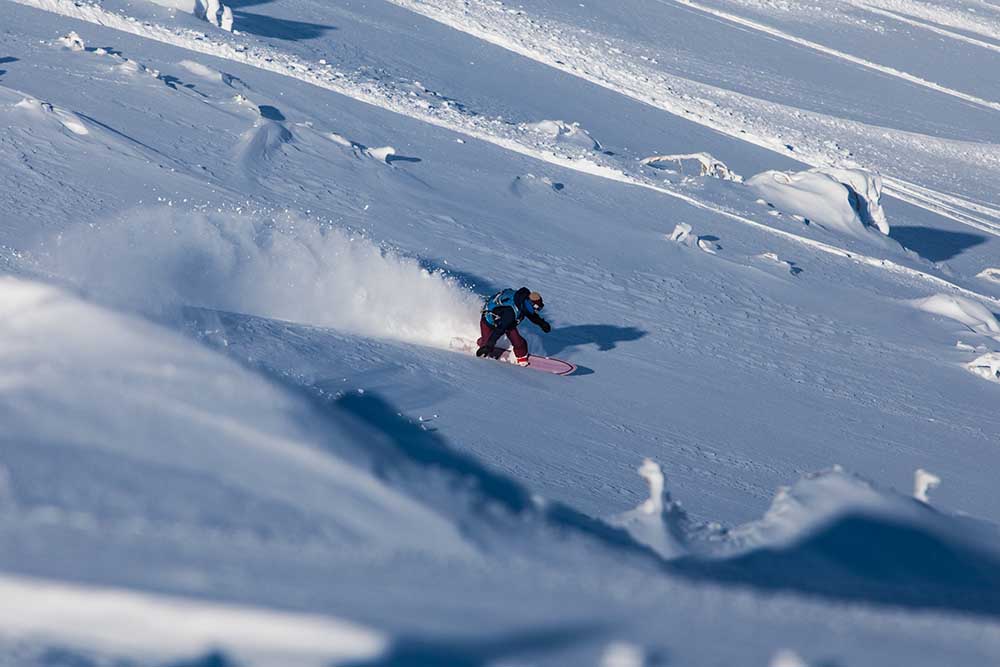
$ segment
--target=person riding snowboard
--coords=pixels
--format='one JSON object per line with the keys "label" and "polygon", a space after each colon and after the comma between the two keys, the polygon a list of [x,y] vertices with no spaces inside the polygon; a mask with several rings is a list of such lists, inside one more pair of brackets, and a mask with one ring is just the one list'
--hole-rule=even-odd
{"label": "person riding snowboard", "polygon": [[486,300],[482,313],[480,324],[482,336],[477,341],[479,347],[476,353],[477,357],[491,356],[500,337],[506,335],[512,346],[517,363],[523,367],[529,364],[527,343],[517,330],[517,326],[525,317],[538,326],[547,334],[551,329],[551,325],[537,314],[544,306],[541,295],[525,287],[515,290],[511,288],[502,290]]}

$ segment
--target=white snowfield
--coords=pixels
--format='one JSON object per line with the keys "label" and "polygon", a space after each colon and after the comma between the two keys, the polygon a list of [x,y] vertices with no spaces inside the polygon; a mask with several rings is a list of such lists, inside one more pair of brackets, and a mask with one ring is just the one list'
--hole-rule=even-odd
{"label": "white snowfield", "polygon": [[336,619],[187,600],[120,590],[73,585],[30,578],[0,576],[0,592],[6,602],[0,614],[0,624],[8,638],[88,646],[106,653],[135,656],[141,660],[174,660],[178,657],[207,656],[220,652],[246,665],[302,667],[328,665],[332,662],[370,660],[383,654],[388,644],[379,634],[361,626]]}
{"label": "white snowfield", "polygon": [[[846,0],[819,3],[710,0],[533,1],[369,0],[365,3],[1,0],[0,21],[0,666],[113,665],[338,665],[342,667],[531,665],[964,666],[1000,665],[1000,508],[995,501],[1000,451],[1000,190],[1000,79],[1000,11],[994,2]],[[531,353],[572,361],[578,372],[562,378],[473,357],[483,297],[523,285],[543,293],[551,333],[522,322]]]}

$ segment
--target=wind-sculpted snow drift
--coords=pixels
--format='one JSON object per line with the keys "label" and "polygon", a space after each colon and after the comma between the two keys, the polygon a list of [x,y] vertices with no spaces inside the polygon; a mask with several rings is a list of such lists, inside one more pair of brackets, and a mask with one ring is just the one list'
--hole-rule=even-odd
{"label": "wind-sculpted snow drift", "polygon": [[702,542],[703,555],[691,556],[672,562],[679,572],[698,578],[744,584],[757,588],[803,592],[829,597],[915,607],[951,609],[994,616],[1000,614],[1000,535],[994,526],[940,513],[918,500],[881,491],[859,478],[836,469],[803,478],[791,488],[782,488],[765,517]]}
{"label": "wind-sculpted snow drift", "polygon": [[608,519],[664,558],[667,572],[706,581],[735,583],[761,589],[808,593],[833,598],[926,608],[944,608],[994,616],[1000,614],[1000,533],[994,525],[938,512],[920,500],[884,491],[838,467],[804,477],[791,487],[780,488],[768,512],[760,519],[726,531],[714,523],[693,524],[667,490],[660,466],[647,459],[639,470],[650,486],[650,498],[633,510]]}
{"label": "wind-sculpted snow drift", "polygon": [[838,169],[814,169],[796,173],[769,171],[756,175],[747,181],[747,185],[780,209],[803,217],[838,233],[871,240],[878,237],[871,234],[871,228],[887,236],[890,229],[880,204],[881,190],[880,176],[860,170]]}
{"label": "wind-sculpted snow drift", "polygon": [[95,294],[125,306],[161,316],[180,306],[196,306],[246,313],[340,329],[352,333],[446,348],[453,337],[473,338],[480,304],[477,296],[443,273],[427,271],[418,261],[379,246],[363,237],[288,214],[269,216],[223,212],[185,213],[166,208],[136,211],[120,220],[91,228],[83,226],[60,236],[38,251],[42,264]]}
{"label": "wind-sculpted snow drift", "polygon": [[911,302],[915,308],[959,322],[975,332],[995,339],[1000,340],[1000,323],[992,312],[980,302],[950,294],[941,293],[928,297],[915,300]]}

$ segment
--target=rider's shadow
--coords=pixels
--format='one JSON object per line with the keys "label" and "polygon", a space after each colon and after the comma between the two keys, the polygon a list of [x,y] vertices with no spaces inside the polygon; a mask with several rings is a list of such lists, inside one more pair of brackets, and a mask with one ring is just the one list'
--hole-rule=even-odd
{"label": "rider's shadow", "polygon": [[624,327],[609,325],[592,324],[553,328],[549,334],[541,337],[540,342],[547,355],[556,355],[569,348],[592,344],[596,345],[600,351],[614,350],[618,343],[637,340],[645,336],[647,332],[635,327]]}

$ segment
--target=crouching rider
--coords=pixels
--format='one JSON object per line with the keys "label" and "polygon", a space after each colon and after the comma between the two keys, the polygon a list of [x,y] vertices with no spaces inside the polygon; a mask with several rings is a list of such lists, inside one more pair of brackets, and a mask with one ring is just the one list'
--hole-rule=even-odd
{"label": "crouching rider", "polygon": [[529,364],[528,344],[518,331],[517,326],[525,317],[547,333],[551,330],[551,325],[537,314],[544,306],[541,295],[525,287],[515,290],[511,288],[504,289],[486,300],[482,313],[480,324],[482,336],[477,341],[479,347],[476,353],[477,357],[493,356],[497,342],[502,336],[506,335],[511,344],[518,364],[524,366]]}

